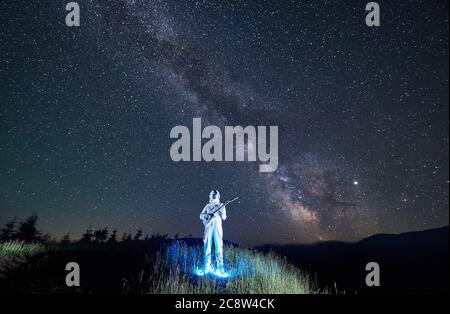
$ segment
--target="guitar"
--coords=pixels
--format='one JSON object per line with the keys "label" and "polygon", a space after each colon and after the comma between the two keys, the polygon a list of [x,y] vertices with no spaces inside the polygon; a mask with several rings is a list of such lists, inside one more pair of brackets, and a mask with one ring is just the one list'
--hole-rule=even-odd
{"label": "guitar", "polygon": [[203,224],[204,226],[208,225],[213,218],[214,218],[216,213],[222,209],[222,208],[235,201],[239,198],[237,197],[235,197],[235,198],[224,203],[215,207],[210,213],[205,214],[203,220],[202,218]]}

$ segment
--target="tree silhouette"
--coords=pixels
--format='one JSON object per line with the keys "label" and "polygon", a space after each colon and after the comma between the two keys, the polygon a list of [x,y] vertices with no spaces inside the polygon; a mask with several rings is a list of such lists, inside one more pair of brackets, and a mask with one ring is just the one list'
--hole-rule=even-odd
{"label": "tree silhouette", "polygon": [[93,232],[91,227],[89,227],[82,236],[80,240],[80,242],[86,242],[84,243],[92,242],[93,236]]}
{"label": "tree silhouette", "polygon": [[143,231],[140,229],[139,229],[134,237],[134,240],[139,240],[141,239],[143,235]]}
{"label": "tree silhouette", "polygon": [[36,229],[36,224],[38,220],[38,216],[36,214],[32,214],[32,215],[25,220],[26,221],[21,222],[17,233],[17,239],[27,242],[32,242],[40,240],[40,232]]}
{"label": "tree silhouette", "polygon": [[13,240],[15,236],[15,227],[16,221],[14,220],[11,221],[6,223],[4,228],[0,231],[0,241],[6,241]]}
{"label": "tree silhouette", "polygon": [[131,234],[127,234],[125,233],[122,241],[127,242],[132,240],[132,236]]}
{"label": "tree silhouette", "polygon": [[98,229],[94,231],[94,235],[96,243],[97,242],[102,242],[106,241],[108,237],[108,233],[109,233],[107,228],[102,228],[104,229]]}
{"label": "tree silhouette", "polygon": [[66,233],[62,238],[60,242],[63,245],[67,245],[71,243],[70,237],[69,233]]}
{"label": "tree silhouette", "polygon": [[114,229],[111,234],[107,242],[110,243],[116,243],[117,241],[117,229]]}
{"label": "tree silhouette", "polygon": [[132,241],[133,239],[133,237],[131,233],[123,233],[122,238],[121,236],[121,241],[124,242]]}

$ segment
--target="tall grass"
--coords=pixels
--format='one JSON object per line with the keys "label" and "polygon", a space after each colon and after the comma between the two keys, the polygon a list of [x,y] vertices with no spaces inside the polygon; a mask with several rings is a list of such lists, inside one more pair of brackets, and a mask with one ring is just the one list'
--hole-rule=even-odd
{"label": "tall grass", "polygon": [[31,243],[27,243],[20,241],[9,241],[7,242],[0,242],[0,256],[14,257],[17,256],[31,256],[42,252],[46,249],[44,245],[40,244]]}
{"label": "tall grass", "polygon": [[197,269],[202,268],[202,246],[188,246],[182,242],[175,241],[158,254],[154,270],[150,279],[150,293],[177,294],[231,293],[236,294],[299,294],[328,293],[328,291],[321,291],[307,274],[289,264],[283,259],[273,253],[263,254],[247,249],[243,249],[229,246],[224,248],[224,257],[226,270],[231,276],[225,279],[211,276],[199,276],[195,275]]}

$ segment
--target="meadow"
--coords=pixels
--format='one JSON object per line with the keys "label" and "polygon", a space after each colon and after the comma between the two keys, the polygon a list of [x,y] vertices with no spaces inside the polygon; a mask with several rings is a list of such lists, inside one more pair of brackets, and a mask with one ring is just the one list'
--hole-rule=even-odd
{"label": "meadow", "polygon": [[12,241],[0,242],[0,257],[21,257],[32,256],[45,251],[48,249],[45,245],[38,243],[27,243],[23,241],[13,240]]}
{"label": "meadow", "polygon": [[240,294],[305,294],[328,293],[330,291],[321,289],[316,285],[314,279],[306,273],[291,265],[284,259],[273,253],[263,254],[253,250],[231,246],[224,247],[224,255],[227,277],[219,277],[213,274],[202,275],[202,245],[189,246],[181,241],[175,241],[158,253],[155,264],[155,270],[149,278],[150,286],[149,293],[177,294],[208,294],[217,293]]}
{"label": "meadow", "polygon": [[[202,246],[197,243],[188,243],[181,240],[166,240],[156,245],[143,241],[120,242],[113,244],[102,243],[40,244],[26,243],[19,241],[0,242],[0,261],[16,261],[3,276],[5,280],[3,287],[9,290],[37,293],[41,292],[78,293],[115,292],[127,294],[216,294],[220,293],[237,294],[302,294],[331,293],[326,289],[320,289],[312,276],[291,265],[284,259],[273,253],[261,253],[254,250],[227,245],[224,250],[224,257],[227,273],[227,277],[219,277],[213,274],[202,275]],[[84,284],[78,289],[72,290],[64,286],[64,263],[68,261],[79,261],[84,276],[82,280]],[[2,279],[0,275],[0,287]]]}

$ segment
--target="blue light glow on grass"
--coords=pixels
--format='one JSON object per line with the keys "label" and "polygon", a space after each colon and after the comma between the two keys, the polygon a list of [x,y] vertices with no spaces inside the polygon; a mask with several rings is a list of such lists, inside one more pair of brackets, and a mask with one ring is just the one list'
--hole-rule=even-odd
{"label": "blue light glow on grass", "polygon": [[241,272],[234,268],[230,268],[233,272],[229,271],[223,272],[215,268],[209,269],[206,272],[203,266],[203,259],[202,248],[200,248],[200,253],[197,251],[200,247],[189,247],[181,242],[175,241],[165,250],[165,262],[166,260],[172,269],[186,273],[191,273],[196,276],[220,279],[227,279],[235,276]]}
{"label": "blue light glow on grass", "polygon": [[193,273],[197,276],[209,276],[216,277],[222,279],[226,279],[232,277],[232,274],[228,272],[222,272],[215,270],[211,270],[207,272],[206,273],[204,269],[200,269],[196,268]]}

